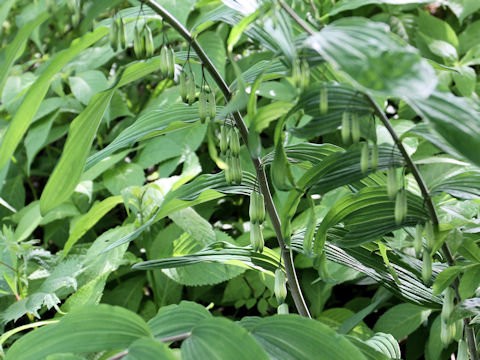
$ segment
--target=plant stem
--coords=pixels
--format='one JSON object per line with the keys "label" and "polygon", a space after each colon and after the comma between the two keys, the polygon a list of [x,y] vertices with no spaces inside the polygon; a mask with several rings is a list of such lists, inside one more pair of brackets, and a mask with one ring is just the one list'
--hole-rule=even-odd
{"label": "plant stem", "polygon": [[[407,166],[414,177],[420,189],[425,202],[428,208],[433,225],[438,229],[439,222],[436,210],[425,182],[417,167],[407,152],[398,136],[391,125],[389,120],[375,100],[370,94],[365,94],[374,108],[376,113],[390,134],[396,145],[402,154]],[[479,360],[478,352],[476,346],[475,335],[472,328],[468,327],[470,321],[469,317],[463,319],[465,333],[470,354],[472,360]],[[300,18],[283,0],[278,0],[280,5],[291,17],[301,27],[310,35],[314,35],[315,32],[311,29],[309,25]],[[445,241],[442,245],[442,251],[449,266],[454,266],[455,262],[448,245]],[[455,290],[457,301],[461,302],[458,289],[459,283],[458,278],[454,281],[452,286]]]}
{"label": "plant stem", "polygon": [[[282,236],[281,229],[281,222],[274,204],[271,194],[263,165],[260,159],[252,156],[251,158],[256,170],[256,174],[260,189],[264,197],[267,211],[272,222],[273,227],[276,234],[278,243],[281,249],[281,253],[284,261],[285,269],[292,297],[298,312],[302,316],[307,317],[311,317],[302,293],[295,270],[292,253],[287,248]],[[208,71],[228,102],[232,97],[232,92],[223,78],[197,41],[193,38],[190,32],[174,17],[165,9],[153,0],[143,0],[151,9],[163,18],[163,20],[179,33],[190,45],[194,49],[202,64]],[[237,127],[247,148],[248,146],[248,130],[240,113],[236,110],[233,115]]]}

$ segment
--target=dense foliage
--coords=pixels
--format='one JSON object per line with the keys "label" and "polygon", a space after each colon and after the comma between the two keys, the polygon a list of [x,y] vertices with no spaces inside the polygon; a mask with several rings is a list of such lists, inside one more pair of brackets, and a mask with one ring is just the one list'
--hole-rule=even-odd
{"label": "dense foliage", "polygon": [[0,357],[13,360],[34,359],[380,359],[478,359],[476,334],[480,328],[480,224],[480,119],[477,74],[480,63],[480,2],[473,0],[143,0],[2,0],[0,4],[0,183]]}

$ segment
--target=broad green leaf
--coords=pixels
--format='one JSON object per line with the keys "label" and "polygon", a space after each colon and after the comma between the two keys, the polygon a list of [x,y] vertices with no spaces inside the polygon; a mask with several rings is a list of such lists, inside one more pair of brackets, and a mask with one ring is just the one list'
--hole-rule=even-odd
{"label": "broad green leaf", "polygon": [[399,304],[388,309],[377,321],[373,331],[386,333],[394,335],[395,339],[400,340],[414,331],[427,319],[431,312],[432,311],[419,306],[411,304]]}
{"label": "broad green leaf", "polygon": [[144,295],[144,287],[146,280],[143,275],[137,275],[126,280],[117,285],[114,289],[105,291],[102,297],[102,303],[119,306],[125,308],[134,312],[138,313],[139,307],[141,302]]}
{"label": "broad green leaf", "polygon": [[459,293],[462,300],[464,300],[472,296],[480,285],[480,265],[476,265],[465,269],[463,276],[461,278],[459,286]]}
{"label": "broad green leaf", "polygon": [[[0,94],[2,94],[9,72],[15,61],[21,54],[28,39],[32,32],[40,25],[47,20],[50,16],[49,12],[44,12],[28,23],[21,26],[15,37],[5,49],[3,54],[4,58],[0,67]],[[0,9],[0,11],[4,11],[8,12],[8,8],[13,4],[14,0],[7,0]],[[2,22],[0,14],[0,24],[4,23]]]}
{"label": "broad green leaf", "polygon": [[419,31],[433,39],[440,40],[447,42],[454,46],[456,48],[458,48],[458,39],[455,32],[452,28],[447,22],[424,11],[419,11],[419,18],[418,22],[419,26]]}
{"label": "broad green leaf", "polygon": [[[326,157],[320,162],[307,171],[298,181],[298,185],[301,189],[306,190],[310,188],[315,193],[323,194],[335,188],[355,182],[379,170],[385,170],[391,167],[399,167],[403,166],[403,158],[399,151],[388,145],[382,145],[378,147],[378,164],[375,170],[370,167],[366,172],[362,172],[360,163],[361,157],[361,144],[354,145],[345,151],[338,151]],[[369,151],[371,153],[372,146]]]}
{"label": "broad green leaf", "polygon": [[340,223],[344,223],[344,228],[347,232],[343,237],[336,241],[337,244],[343,247],[357,246],[361,244],[369,242],[381,236],[404,226],[414,226],[418,223],[424,223],[428,218],[428,213],[423,203],[423,199],[407,191],[407,203],[408,209],[406,217],[401,225],[397,225],[394,218],[394,213],[395,201],[390,199],[388,195],[385,187],[380,187],[371,186],[365,188],[354,194],[348,195],[337,202],[329,211],[318,228],[315,240],[315,248],[317,252],[317,242],[323,243],[327,236],[327,232],[329,228]]}
{"label": "broad green leaf", "polygon": [[105,187],[109,190],[111,194],[115,195],[119,195],[123,189],[129,186],[142,186],[145,181],[145,177],[143,169],[140,165],[133,163],[123,163],[113,168],[108,170],[103,173],[102,178]]}
{"label": "broad green leaf", "polygon": [[100,202],[93,205],[92,208],[77,221],[71,230],[68,238],[66,243],[65,243],[62,256],[65,257],[74,244],[90,229],[106,214],[117,205],[122,203],[122,197],[119,195],[106,198]]}
{"label": "broad green leaf", "polygon": [[211,317],[211,315],[207,309],[198,303],[187,301],[182,301],[177,306],[177,304],[165,306],[160,309],[155,317],[152,318],[148,323],[152,333],[155,338],[165,338],[190,332],[197,323],[202,320]]}
{"label": "broad green leaf", "polygon": [[245,318],[240,322],[262,346],[271,359],[283,359],[288,360],[299,359],[323,359],[327,360],[350,359],[356,359],[360,360],[365,358],[358,348],[348,341],[346,337],[336,333],[326,325],[312,319],[303,318],[297,315],[278,315],[252,321],[252,323],[245,323]]}
{"label": "broad green leaf", "polygon": [[462,244],[457,251],[464,257],[469,260],[475,262],[480,262],[480,248],[473,239],[468,238],[464,238]]}
{"label": "broad green leaf", "polygon": [[446,4],[457,17],[461,24],[468,17],[476,12],[480,9],[480,3],[475,0],[446,0]]}
{"label": "broad green leaf", "polygon": [[123,359],[128,360],[176,360],[177,358],[165,344],[158,341],[154,339],[148,338],[140,338],[132,343],[128,349],[128,355]]}
{"label": "broad green leaf", "polygon": [[186,360],[207,359],[237,360],[246,359],[244,360],[256,359],[261,360],[269,358],[264,350],[244,328],[228,319],[209,317],[198,322],[193,328],[189,337],[181,344],[182,355],[182,359]]}
{"label": "broad green leaf", "polygon": [[436,91],[426,99],[408,97],[407,102],[420,115],[426,120],[433,125],[434,130],[452,147],[475,165],[480,165],[480,154],[477,150],[480,146],[480,114],[478,105],[468,98],[457,97],[450,93],[445,93]]}
{"label": "broad green leaf", "polygon": [[74,96],[80,101],[87,106],[93,95],[106,89],[108,84],[106,79],[103,73],[97,70],[88,70],[90,71],[83,72],[75,76],[69,77],[69,81],[70,87]]}
{"label": "broad green leaf", "polygon": [[147,325],[138,315],[123,308],[105,305],[97,305],[95,306],[87,306],[71,311],[56,324],[45,326],[20,338],[10,347],[6,355],[6,360],[37,360],[53,354],[64,353],[80,353],[97,352],[127,347],[137,339],[152,336]]}
{"label": "broad green leaf", "polygon": [[385,24],[375,23],[363,18],[344,18],[331,23],[308,39],[308,44],[336,68],[346,75],[351,83],[363,90],[381,96],[402,96],[409,95],[413,97],[424,98],[428,97],[436,87],[436,79],[433,68],[422,58],[415,48],[409,46],[402,40],[395,35],[389,32]]}
{"label": "broad green leaf", "polygon": [[465,200],[476,199],[480,198],[480,172],[476,171],[466,171],[468,172],[463,172],[449,176],[443,179],[438,183],[431,187],[430,191],[431,195],[436,195],[444,192],[458,199]]}
{"label": "broad green leaf", "polygon": [[74,41],[69,48],[58,53],[51,61],[32,86],[28,90],[21,104],[2,139],[0,146],[0,169],[4,167],[10,159],[26,131],[46,94],[54,77],[63,67],[83,50],[87,48],[106,35],[110,30],[105,27],[99,27],[93,32],[88,33]]}
{"label": "broad green leaf", "polygon": [[459,275],[462,271],[463,268],[460,266],[452,266],[446,268],[437,276],[433,285],[433,293],[436,295],[441,294]]}
{"label": "broad green leaf", "polygon": [[467,26],[465,30],[460,34],[459,39],[459,50],[462,55],[466,53],[470,49],[477,45],[478,45],[478,39],[480,35],[480,20],[476,20],[478,21],[473,22]]}
{"label": "broad green leaf", "polygon": [[35,229],[40,223],[42,219],[40,212],[40,205],[38,201],[35,201],[25,208],[23,212],[17,215],[21,215],[19,223],[15,231],[15,237],[17,241],[22,241],[32,234]]}

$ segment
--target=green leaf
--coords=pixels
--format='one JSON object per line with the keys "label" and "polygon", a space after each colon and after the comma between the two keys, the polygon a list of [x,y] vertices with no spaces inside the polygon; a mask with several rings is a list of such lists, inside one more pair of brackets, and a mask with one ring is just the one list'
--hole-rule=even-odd
{"label": "green leaf", "polygon": [[344,73],[351,83],[363,90],[381,96],[404,96],[408,94],[413,97],[424,98],[429,96],[436,87],[436,79],[433,68],[422,58],[415,48],[409,46],[400,38],[389,32],[385,24],[372,22],[363,18],[344,18],[331,23],[308,39],[309,45],[320,54],[337,69]]}
{"label": "green leaf", "polygon": [[91,228],[106,214],[117,205],[122,203],[124,201],[120,195],[118,196],[108,197],[100,202],[93,205],[91,209],[78,220],[73,227],[70,232],[70,234],[64,246],[63,253],[62,257],[65,257],[76,242]]}
{"label": "green leaf", "polygon": [[447,0],[447,5],[451,10],[458,18],[461,24],[466,18],[480,9],[480,3],[475,0]]}
{"label": "green leaf", "polygon": [[97,70],[89,70],[78,74],[75,76],[69,77],[69,82],[71,90],[74,96],[80,101],[84,104],[87,105],[93,96],[95,94],[106,89],[108,84],[106,79],[103,73]]}
{"label": "green leaf", "polygon": [[[423,204],[423,199],[407,191],[407,199],[408,209],[406,217],[401,225],[397,225],[394,218],[394,213],[395,201],[390,199],[387,193],[386,187],[380,187],[370,186],[364,188],[357,193],[348,195],[340,200],[332,207],[324,218],[317,231],[315,242],[323,243],[322,239],[326,238],[328,229],[337,224],[344,223],[344,228],[347,232],[342,238],[336,241],[337,244],[343,247],[357,246],[361,244],[369,242],[396,229],[406,226],[414,226],[419,222],[423,223],[429,218],[428,213]],[[315,247],[315,252],[319,250]]]}
{"label": "green leaf", "polygon": [[[338,151],[327,156],[320,162],[307,171],[298,181],[298,186],[304,190],[311,189],[313,193],[323,194],[338,187],[352,183],[361,179],[379,170],[385,170],[391,167],[402,167],[404,163],[403,158],[400,152],[388,145],[380,145],[378,148],[378,165],[374,171],[370,166],[366,172],[362,172],[361,165],[361,152],[362,144],[352,146],[345,151]],[[370,154],[372,147],[370,146]]]}
{"label": "green leaf", "polygon": [[137,141],[150,138],[193,125],[199,119],[198,114],[198,105],[194,104],[191,106],[184,104],[176,104],[166,108],[162,107],[156,107],[146,110],[136,119],[134,123],[121,132],[108,146],[89,157],[85,166],[85,170],[89,169],[94,165],[108,156],[121,149],[133,146]]}
{"label": "green leaf", "polygon": [[[348,248],[342,249],[332,244],[331,241],[337,241],[337,239],[341,239],[345,231],[341,229],[333,228],[327,235],[328,240],[325,244],[325,248],[327,259],[360,272],[386,287],[391,292],[403,300],[414,304],[423,305],[432,308],[440,308],[442,302],[441,298],[432,294],[432,289],[425,286],[421,280],[421,276],[422,262],[416,259],[402,254],[401,258],[396,254],[390,254],[389,260],[391,265],[399,277],[400,283],[395,281],[386,267],[381,256],[361,247]],[[298,252],[303,252],[303,236],[304,230],[295,233],[292,237],[292,248]],[[436,275],[439,271],[434,267],[433,271]]]}
{"label": "green leaf", "polygon": [[420,115],[426,120],[433,125],[434,130],[441,135],[446,142],[475,165],[480,165],[480,154],[477,150],[480,146],[480,114],[478,105],[468,98],[457,97],[450,93],[446,93],[435,91],[431,96],[426,99],[408,97],[406,102]]}
{"label": "green leaf", "polygon": [[[33,20],[21,26],[15,37],[2,52],[4,57],[0,69],[0,94],[2,94],[6,80],[13,65],[16,59],[20,56],[29,37],[33,31],[50,17],[49,12],[43,12]],[[9,1],[7,0],[0,10],[7,11],[14,1]],[[4,23],[0,18],[0,24]]]}
{"label": "green leaf", "polygon": [[93,32],[85,34],[84,36],[75,40],[68,49],[62,51],[54,57],[32,86],[28,90],[21,104],[2,139],[0,146],[0,169],[4,167],[10,159],[21,139],[27,130],[33,118],[45,96],[54,77],[66,64],[77,56],[80,52],[99,40],[109,32],[109,29],[105,27],[99,27]]}
{"label": "green leaf", "polygon": [[335,333],[332,329],[318,321],[310,319],[303,318],[297,315],[289,314],[291,315],[278,315],[256,320],[249,324],[245,320],[250,318],[245,318],[239,323],[245,326],[252,335],[262,346],[272,359],[323,359],[327,360],[350,359],[365,359],[362,353],[353,344],[349,342],[345,336]]}
{"label": "green leaf", "polygon": [[464,300],[472,296],[480,285],[480,265],[474,265],[476,266],[466,268],[462,277],[461,278],[459,286],[459,293],[462,300]]}
{"label": "green leaf", "polygon": [[173,360],[177,359],[167,345],[156,340],[149,338],[140,338],[132,343],[128,349],[128,355],[123,359],[128,360]]}
{"label": "green leaf", "polygon": [[455,32],[447,22],[442,20],[439,18],[431,15],[427,12],[423,11],[420,11],[419,14],[418,24],[420,33],[424,34],[428,36],[433,39],[440,40],[444,41],[451,44],[456,48],[458,48],[458,40],[457,36]]}
{"label": "green leaf", "polygon": [[15,237],[17,241],[22,241],[32,234],[35,229],[40,223],[42,219],[40,212],[40,204],[37,200],[25,208],[21,210],[24,210],[18,214],[22,216],[21,217],[19,223],[15,231]]}
{"label": "green leaf", "polygon": [[457,277],[462,271],[463,267],[459,266],[452,266],[446,268],[437,276],[433,285],[433,293],[436,295],[441,294]]}
{"label": "green leaf", "polygon": [[457,251],[464,257],[469,260],[475,262],[480,262],[480,248],[473,239],[468,238],[464,238],[463,243]]}
{"label": "green leaf", "polygon": [[182,359],[186,360],[207,359],[215,359],[232,360],[243,359],[248,360],[252,359],[265,360],[269,358],[262,348],[249,334],[243,327],[225,318],[217,318],[211,317],[199,321],[193,328],[190,336],[181,344],[182,355]]}
{"label": "green leaf", "polygon": [[6,355],[6,360],[37,360],[52,354],[65,353],[80,353],[97,352],[127,347],[137,339],[152,336],[147,325],[138,315],[123,308],[105,305],[97,305],[95,306],[87,306],[71,311],[56,324],[45,326],[20,338],[9,349]]}
{"label": "green leaf", "polygon": [[420,4],[425,4],[430,3],[435,1],[433,0],[342,0],[337,2],[333,8],[329,11],[328,15],[333,16],[345,11],[352,10],[356,9],[360,7],[373,4],[380,5],[384,4],[391,5],[397,5]]}
{"label": "green leaf", "polygon": [[391,334],[398,340],[399,340],[415,331],[428,317],[432,311],[419,306],[411,304],[399,304],[388,309],[378,320],[375,325],[374,330],[376,332],[382,332]]}
{"label": "green leaf", "polygon": [[179,305],[175,304],[161,307],[156,316],[151,319],[148,323],[152,333],[155,338],[166,338],[191,332],[197,323],[204,319],[210,318],[211,315],[207,309],[203,306],[194,302],[186,301],[181,301]]}
{"label": "green leaf", "polygon": [[142,186],[145,181],[145,177],[143,169],[140,165],[133,163],[124,163],[120,165],[103,173],[102,179],[105,186],[113,195],[119,195],[123,189],[129,186]]}
{"label": "green leaf", "polygon": [[447,176],[430,188],[431,195],[436,195],[444,192],[458,199],[465,200],[476,199],[480,198],[480,172],[476,171],[469,171],[463,172],[451,176]]}
{"label": "green leaf", "polygon": [[188,255],[169,258],[159,259],[146,261],[135,264],[132,268],[145,270],[150,269],[168,269],[186,266],[203,262],[215,262],[229,264],[234,264],[240,266],[248,267],[254,269],[262,269],[273,272],[278,266],[279,258],[276,253],[269,249],[264,249],[264,253],[258,253],[253,251],[250,246],[246,247],[240,247],[224,242],[218,242],[208,246],[202,250]]}

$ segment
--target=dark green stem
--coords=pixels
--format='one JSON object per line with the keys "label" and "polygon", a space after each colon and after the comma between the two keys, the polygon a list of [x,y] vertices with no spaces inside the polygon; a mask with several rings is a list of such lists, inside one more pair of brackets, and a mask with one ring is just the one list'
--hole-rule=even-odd
{"label": "dark green stem", "polygon": [[[256,170],[256,174],[260,189],[264,196],[266,209],[272,222],[273,227],[276,234],[278,243],[281,249],[281,253],[284,261],[285,269],[292,297],[299,314],[305,317],[311,317],[302,293],[295,270],[292,253],[287,248],[283,239],[281,229],[281,222],[273,201],[266,176],[263,164],[259,158],[253,157],[251,158]],[[208,71],[228,102],[232,97],[232,92],[223,78],[202,48],[185,27],[165,9],[153,0],[144,0],[144,2],[187,41],[194,50],[201,61],[203,66]],[[233,114],[235,122],[244,142],[248,146],[248,130],[240,113],[236,110]]]}

